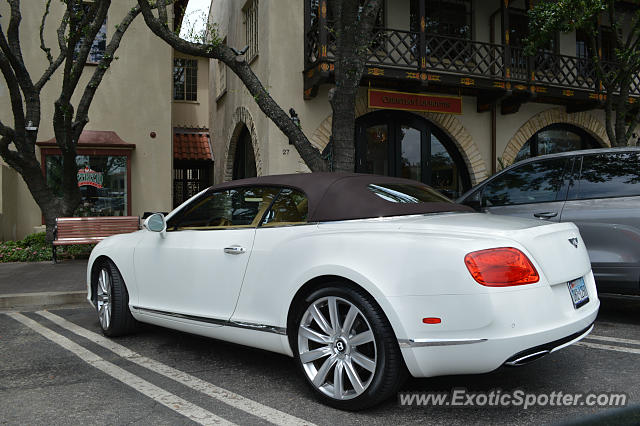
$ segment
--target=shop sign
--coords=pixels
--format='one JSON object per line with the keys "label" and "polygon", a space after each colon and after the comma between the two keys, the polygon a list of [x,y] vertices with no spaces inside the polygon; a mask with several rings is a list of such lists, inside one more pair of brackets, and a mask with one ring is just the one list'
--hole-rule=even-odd
{"label": "shop sign", "polygon": [[376,108],[398,110],[446,113],[455,114],[462,114],[462,98],[453,96],[443,96],[437,95],[400,92],[386,90],[368,89],[368,104],[370,108]]}
{"label": "shop sign", "polygon": [[86,166],[80,169],[77,174],[78,186],[92,186],[98,188],[103,188],[103,173],[95,171]]}

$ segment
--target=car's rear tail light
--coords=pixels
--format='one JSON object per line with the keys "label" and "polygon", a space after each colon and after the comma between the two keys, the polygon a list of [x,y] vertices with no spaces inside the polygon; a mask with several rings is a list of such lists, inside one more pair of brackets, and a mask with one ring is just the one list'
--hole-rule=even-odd
{"label": "car's rear tail light", "polygon": [[524,253],[515,248],[506,247],[477,251],[470,253],[465,256],[465,263],[470,273],[477,282],[485,286],[497,287],[514,286],[535,283],[539,281],[539,276],[534,266]]}

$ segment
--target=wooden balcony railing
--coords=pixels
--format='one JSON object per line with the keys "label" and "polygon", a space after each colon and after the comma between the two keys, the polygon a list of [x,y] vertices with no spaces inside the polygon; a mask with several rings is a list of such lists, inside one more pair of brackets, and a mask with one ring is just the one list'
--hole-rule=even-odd
{"label": "wooden balcony railing", "polygon": [[[373,74],[387,76],[402,70],[405,74],[430,73],[446,76],[468,77],[486,81],[486,87],[524,87],[528,90],[546,93],[548,88],[571,97],[575,91],[580,91],[586,99],[595,99],[601,88],[591,59],[575,57],[544,51],[532,56],[525,55],[523,48],[426,33],[422,38],[421,33],[380,27],[376,32],[369,51],[367,66],[390,71]],[[307,27],[305,46],[305,71],[309,71],[320,65],[320,69],[328,73],[335,58],[335,41],[332,34],[330,21],[319,19]],[[633,80],[629,96],[640,96],[640,75]],[[605,63],[605,69],[615,73],[616,63]],[[326,31],[319,31],[320,25],[325,25]]]}

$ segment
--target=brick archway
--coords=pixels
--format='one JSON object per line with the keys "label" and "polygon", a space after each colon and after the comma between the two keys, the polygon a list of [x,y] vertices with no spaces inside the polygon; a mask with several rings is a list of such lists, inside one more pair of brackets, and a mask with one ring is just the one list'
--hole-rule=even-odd
{"label": "brick archway", "polygon": [[599,143],[604,147],[611,146],[604,126],[598,119],[588,112],[582,112],[571,114],[567,114],[564,108],[551,108],[535,115],[522,125],[520,128],[509,141],[503,153],[502,158],[505,164],[512,164],[515,158],[522,147],[532,136],[540,130],[552,124],[557,124],[561,123],[573,125],[589,133]]}
{"label": "brick archway", "polygon": [[[488,173],[487,168],[478,148],[471,135],[462,124],[455,115],[450,114],[432,113],[420,113],[414,113],[425,118],[434,124],[448,136],[456,146],[462,157],[469,172],[471,184],[474,185],[482,181],[488,177]],[[328,143],[331,134],[332,116],[328,115],[314,132],[310,140],[312,144],[322,151]],[[370,112],[377,111],[368,107],[366,97],[360,97],[356,103],[356,117],[359,117]]]}
{"label": "brick archway", "polygon": [[241,106],[236,109],[233,115],[233,123],[227,138],[228,142],[225,152],[225,165],[223,181],[229,181],[233,179],[233,170],[236,148],[239,137],[244,126],[248,129],[254,153],[256,164],[256,171],[258,176],[263,175],[263,163],[261,157],[255,125],[248,108]]}

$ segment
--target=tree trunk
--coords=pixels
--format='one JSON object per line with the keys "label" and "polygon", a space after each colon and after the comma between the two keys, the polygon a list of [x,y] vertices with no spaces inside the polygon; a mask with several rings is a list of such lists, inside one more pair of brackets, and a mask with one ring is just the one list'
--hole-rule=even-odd
{"label": "tree trunk", "polygon": [[332,107],[333,170],[341,172],[355,172],[355,113],[356,99],[360,83],[365,67],[373,32],[373,27],[381,4],[380,0],[369,0],[363,3],[358,0],[336,0],[329,3],[330,9],[335,25],[334,31],[336,40],[335,75],[335,88],[330,93],[330,103]]}
{"label": "tree trunk", "polygon": [[354,143],[355,127],[355,102],[357,90],[336,90],[330,102],[333,110],[332,127],[333,159],[333,170],[340,172],[355,172],[355,147]]}
{"label": "tree trunk", "polygon": [[[77,175],[74,174],[75,183],[69,188],[64,189],[63,197],[60,198],[54,195],[46,183],[46,179],[42,172],[40,164],[35,158],[18,165],[10,164],[13,168],[17,170],[26,184],[34,199],[40,209],[45,221],[47,238],[48,243],[53,240],[53,233],[56,217],[72,216],[74,212],[81,200],[81,195],[77,185]],[[66,169],[77,172],[75,165],[75,156],[72,164],[65,164]]]}

